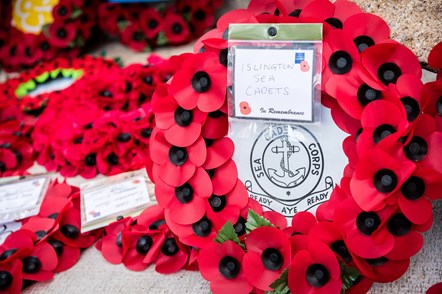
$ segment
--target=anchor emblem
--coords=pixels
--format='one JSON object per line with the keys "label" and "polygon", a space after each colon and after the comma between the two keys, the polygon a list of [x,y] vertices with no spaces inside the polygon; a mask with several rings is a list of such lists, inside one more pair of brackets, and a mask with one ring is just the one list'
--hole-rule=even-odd
{"label": "anchor emblem", "polygon": [[293,145],[286,138],[281,140],[282,146],[276,146],[271,149],[271,152],[275,154],[282,154],[282,158],[280,162],[280,166],[283,174],[278,174],[278,170],[271,168],[268,169],[268,173],[273,181],[277,182],[287,187],[300,185],[299,184],[303,181],[306,176],[306,168],[302,167],[295,170],[295,172],[290,170],[289,159],[293,154],[300,151],[300,147]]}

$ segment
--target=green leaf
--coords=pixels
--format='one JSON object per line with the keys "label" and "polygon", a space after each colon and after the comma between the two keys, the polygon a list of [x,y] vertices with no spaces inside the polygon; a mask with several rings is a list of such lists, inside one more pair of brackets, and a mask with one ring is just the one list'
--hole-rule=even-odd
{"label": "green leaf", "polygon": [[56,79],[58,76],[61,70],[60,69],[56,69],[52,71],[51,70],[50,75],[52,79]]}
{"label": "green leaf", "polygon": [[259,227],[266,226],[274,227],[274,226],[270,221],[259,215],[255,212],[253,210],[249,209],[247,221],[246,226],[246,231],[249,232]]}
{"label": "green leaf", "polygon": [[73,70],[71,76],[72,78],[76,79],[80,78],[83,74],[83,70],[81,69],[77,69],[79,70]]}
{"label": "green leaf", "polygon": [[24,86],[26,90],[31,91],[35,89],[36,88],[36,84],[34,80],[30,79],[32,80],[27,81],[27,82],[22,84],[23,88]]}
{"label": "green leaf", "polygon": [[245,248],[244,244],[242,244],[238,237],[232,224],[228,220],[224,225],[218,232],[217,236],[215,237],[214,241],[219,243],[222,244],[226,241],[229,240],[234,242],[240,246],[244,249],[246,249]]}
{"label": "green leaf", "polygon": [[36,77],[35,80],[39,83],[44,83],[49,78],[49,74],[48,72],[44,72],[44,73]]}
{"label": "green leaf", "polygon": [[100,51],[99,56],[104,57],[105,57],[107,53],[106,50],[105,51],[104,49]]}
{"label": "green leaf", "polygon": [[82,14],[82,10],[77,8],[75,8],[72,13],[70,17],[72,19],[74,19],[80,17]]}
{"label": "green leaf", "polygon": [[121,57],[114,57],[113,59],[120,67],[124,67],[124,63]]}
{"label": "green leaf", "polygon": [[157,37],[157,45],[159,46],[163,46],[167,44],[168,44],[168,40],[166,36],[164,31],[160,31]]}
{"label": "green leaf", "polygon": [[125,30],[125,29],[129,24],[129,22],[125,20],[123,21],[118,21],[117,24],[120,31],[121,32]]}
{"label": "green leaf", "polygon": [[48,22],[46,25],[45,23],[42,27],[42,30],[43,34],[47,37],[49,37],[49,28],[50,24]]}
{"label": "green leaf", "polygon": [[74,70],[70,69],[63,69],[62,68],[61,73],[64,78],[68,78],[72,76],[72,71]]}
{"label": "green leaf", "polygon": [[343,283],[341,293],[344,294],[346,290],[347,290],[353,286],[355,281],[359,278],[360,274],[358,270],[354,268],[349,266],[343,262],[340,261],[341,275],[341,279]]}
{"label": "green leaf", "polygon": [[19,98],[20,98],[27,95],[27,91],[25,87],[21,85],[15,90],[15,95]]}
{"label": "green leaf", "polygon": [[289,288],[288,287],[288,269],[285,269],[281,274],[279,278],[273,282],[270,286],[270,287],[274,290],[270,292],[266,292],[266,293],[279,294],[289,294],[290,292]]}

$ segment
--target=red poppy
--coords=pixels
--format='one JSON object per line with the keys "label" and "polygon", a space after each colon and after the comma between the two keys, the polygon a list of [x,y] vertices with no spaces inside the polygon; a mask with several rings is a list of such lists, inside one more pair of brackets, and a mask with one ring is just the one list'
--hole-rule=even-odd
{"label": "red poppy", "polygon": [[300,212],[299,212],[294,215],[291,221],[291,226],[284,230],[288,235],[289,236],[296,235],[294,234],[299,234],[308,235],[311,229],[317,222],[316,218],[315,217],[312,213],[308,212],[302,212],[304,211]]}
{"label": "red poppy", "polygon": [[186,265],[189,258],[189,248],[185,245],[180,242],[177,237],[170,233],[167,234],[164,242],[161,247],[161,249],[156,260],[156,264],[155,269],[158,273],[167,274],[176,272],[181,269]]}
{"label": "red poppy", "polygon": [[22,289],[23,282],[23,278],[22,269],[23,265],[21,261],[17,259],[13,259],[10,263],[0,263],[0,293],[21,293]]}
{"label": "red poppy", "polygon": [[165,240],[165,236],[163,232],[158,231],[156,232],[141,225],[133,225],[122,232],[123,263],[129,269],[135,271],[139,271],[143,270],[156,259],[161,249],[161,247]]}
{"label": "red poppy", "polygon": [[363,51],[367,48],[381,42],[389,39],[390,34],[390,30],[388,24],[380,17],[376,15],[368,13],[359,13],[351,16],[347,18],[343,24],[343,30],[350,36],[357,47],[359,52]]}
{"label": "red poppy", "polygon": [[408,131],[409,124],[407,118],[405,108],[400,105],[398,101],[393,102],[382,100],[372,102],[366,106],[362,114],[361,119],[362,131],[357,140],[357,144],[358,156],[362,156],[377,146],[381,146],[388,143],[395,142]]}
{"label": "red poppy", "polygon": [[227,113],[220,110],[218,110],[213,112],[209,112],[205,122],[202,128],[202,137],[210,139],[218,139],[223,137],[227,135],[228,131],[228,126]]}
{"label": "red poppy", "polygon": [[213,194],[207,201],[207,211],[211,211],[216,218],[218,218],[219,222],[222,223],[229,221],[233,224],[237,221],[240,214],[240,210],[247,206],[248,200],[248,193],[245,187],[241,181],[237,179],[237,182],[232,190],[225,194]]}
{"label": "red poppy", "polygon": [[49,25],[49,31],[48,29],[49,36],[48,40],[53,46],[61,48],[70,46],[70,44],[74,41],[76,37],[77,31],[76,27],[74,23],[54,22]]}
{"label": "red poppy", "polygon": [[247,252],[243,260],[243,268],[249,282],[255,287],[261,290],[267,291],[271,291],[270,284],[278,278],[285,269],[289,266],[291,259],[291,246],[288,237],[281,231],[272,227],[259,227],[249,233],[245,241]]}
{"label": "red poppy", "polygon": [[[322,88],[327,90],[329,80],[332,76],[336,75],[342,78],[345,77],[357,77],[357,69],[359,62],[359,54],[356,46],[348,35],[344,32],[340,30],[332,30],[324,37],[323,56],[323,66],[324,64],[322,75]],[[334,78],[333,82],[339,82],[341,79]],[[321,1],[329,2],[325,0],[316,0],[310,3]]]}
{"label": "red poppy", "polygon": [[[290,290],[294,293],[339,293],[342,288],[342,282],[340,278],[340,266],[336,257],[332,250],[323,243],[309,238],[305,248],[302,249],[295,253],[288,270],[288,285]],[[297,235],[292,238],[292,244],[297,242]]]}
{"label": "red poppy", "polygon": [[80,249],[78,248],[66,245],[56,239],[52,239],[46,242],[54,249],[56,253],[58,258],[58,262],[57,267],[52,271],[55,273],[66,271],[72,267],[76,264],[80,257]]}
{"label": "red poppy", "polygon": [[403,183],[409,178],[416,168],[415,164],[408,160],[402,161],[397,160],[381,150],[374,149],[369,153],[361,158],[356,167],[355,172],[350,184],[352,194],[357,204],[363,209],[367,211],[375,210],[376,211],[382,209],[388,204],[396,203],[397,199],[397,194],[395,194],[400,188]]}
{"label": "red poppy", "polygon": [[67,3],[58,3],[52,10],[52,14],[54,18],[55,21],[65,21],[69,19],[70,18],[73,11],[72,6]]}
{"label": "red poppy", "polygon": [[401,195],[398,199],[399,206],[404,215],[414,224],[418,224],[419,225],[424,224],[429,221],[432,215],[432,204],[430,200],[435,200],[441,197],[440,193],[442,182],[442,174],[435,173],[432,169],[418,168],[414,172],[401,186],[400,191]]}
{"label": "red poppy", "polygon": [[167,40],[170,44],[177,44],[182,43],[186,41],[190,35],[190,31],[188,26],[186,22],[183,17],[169,10],[166,14],[164,18],[164,28],[165,36]]}
{"label": "red poppy", "polygon": [[205,162],[203,166],[206,170],[214,169],[221,166],[225,163],[233,156],[234,148],[234,142],[229,138],[225,137],[217,140],[205,139],[205,141],[207,148],[207,157]]}
{"label": "red poppy", "polygon": [[394,248],[395,241],[394,236],[386,229],[388,220],[394,211],[394,207],[386,207],[378,212],[370,211],[363,211],[356,203],[353,198],[348,198],[339,204],[334,214],[334,222],[341,227],[346,237],[345,242],[349,250],[360,257],[365,258],[378,258],[387,254]]}
{"label": "red poppy", "polygon": [[80,210],[77,208],[72,208],[63,213],[60,222],[60,229],[54,234],[54,238],[62,242],[63,244],[77,248],[87,248],[91,246],[95,241],[94,237],[87,233],[80,233],[81,224],[80,215]]}
{"label": "red poppy", "polygon": [[203,33],[214,24],[215,20],[214,15],[215,9],[212,5],[208,5],[204,3],[198,2],[194,2],[193,6],[191,10],[190,23],[192,34],[199,36]]}
{"label": "red poppy", "polygon": [[164,132],[158,129],[155,129],[152,134],[150,151],[152,159],[154,163],[153,169],[153,173],[158,175],[165,183],[175,187],[183,185],[186,182],[193,176],[197,167],[201,167],[205,160],[207,151],[203,139],[199,138],[195,143],[187,147],[180,147],[172,145],[166,140]]}
{"label": "red poppy", "polygon": [[31,253],[27,256],[22,259],[23,267],[22,269],[23,273],[23,279],[32,281],[43,282],[52,279],[54,275],[53,271],[57,266],[58,262],[58,258],[56,253],[52,246],[45,242],[43,242],[36,245]]}
{"label": "red poppy", "polygon": [[104,258],[109,262],[113,264],[118,264],[122,263],[124,255],[123,255],[127,248],[123,248],[123,232],[130,224],[133,220],[129,217],[127,217],[116,221],[112,223],[105,228],[105,234],[100,241],[96,243],[96,248],[101,251]]}
{"label": "red poppy", "polygon": [[207,214],[197,221],[191,224],[187,225],[181,225],[172,221],[171,215],[169,210],[165,210],[164,214],[167,224],[172,232],[178,236],[181,242],[189,246],[200,248],[213,241],[217,234],[218,230],[222,227],[224,223],[220,223],[217,217],[210,211],[207,212]]}
{"label": "red poppy", "polygon": [[37,237],[37,241],[39,242],[44,240],[56,230],[58,229],[58,223],[53,219],[36,216],[34,216],[23,222],[22,229],[30,231],[34,233]]}
{"label": "red poppy", "polygon": [[437,125],[437,130],[442,132],[442,111],[441,107],[442,103],[440,96],[442,96],[442,79],[435,80],[437,81],[427,83],[422,87],[421,92],[421,100],[422,108],[423,112],[433,116],[436,121]]}
{"label": "red poppy", "polygon": [[355,260],[358,270],[364,275],[368,277],[376,282],[382,283],[386,283],[394,281],[400,278],[407,270],[410,264],[410,260],[409,258],[397,261],[389,259],[383,256],[377,258],[362,260]]}
{"label": "red poppy", "polygon": [[442,283],[438,283],[434,285],[429,288],[426,292],[426,294],[437,294],[442,292]]}
{"label": "red poppy", "polygon": [[395,84],[400,76],[404,74],[409,74],[417,76],[420,79],[422,75],[422,71],[418,60],[411,50],[396,42],[390,41],[388,42],[376,44],[368,48],[361,53],[361,65],[358,69],[358,72],[363,81],[372,88],[379,90],[385,89],[387,85],[391,83]]}
{"label": "red poppy", "polygon": [[327,94],[335,98],[344,111],[353,118],[360,120],[363,111],[366,105],[376,100],[384,99],[384,92],[372,88],[366,84],[358,77],[349,77],[331,76],[326,86]]}
{"label": "red poppy", "polygon": [[396,84],[392,84],[392,83],[388,85],[390,95],[387,95],[387,98],[395,101],[399,100],[405,109],[406,115],[409,122],[415,121],[417,117],[421,114],[421,100],[420,96],[422,85],[422,83],[419,78],[413,75],[405,74],[398,78]]}
{"label": "red poppy", "polygon": [[163,24],[162,18],[158,11],[155,9],[151,8],[147,8],[142,10],[139,16],[139,25],[142,30],[144,34],[148,40],[156,38],[158,34],[163,28],[164,22]]}
{"label": "red poppy", "polygon": [[212,194],[212,185],[208,174],[201,168],[197,168],[194,175],[185,183],[183,185],[176,187],[170,186],[165,183],[159,177],[155,181],[155,195],[160,206],[170,211],[170,214],[173,221],[179,224],[185,224],[183,225],[194,223],[203,217],[206,211],[206,203],[205,199],[210,197]]}
{"label": "red poppy", "polygon": [[[430,52],[428,58],[428,64],[435,69],[441,70],[442,68],[442,42],[440,42],[434,46]],[[438,77],[440,77],[439,74]]]}
{"label": "red poppy", "polygon": [[176,72],[170,86],[170,92],[175,98],[179,105],[185,109],[189,110],[196,107],[205,112],[210,112],[218,110],[224,104],[226,93],[226,82],[227,84],[226,68],[219,63],[216,54],[206,52],[189,56],[182,66],[182,69]]}
{"label": "red poppy", "polygon": [[132,49],[138,51],[142,51],[149,47],[147,47],[147,45],[144,33],[143,32],[138,24],[130,23],[132,24],[127,25],[124,30],[121,34],[121,39],[122,43],[128,46]]}
{"label": "red poppy", "polygon": [[185,109],[178,105],[175,99],[167,94],[168,87],[167,83],[157,87],[157,88],[152,101],[152,109],[155,114],[155,119],[156,125],[159,129],[164,130],[164,135],[167,141],[174,145],[181,147],[185,147],[191,145],[200,137],[202,125],[207,117],[207,113],[203,112],[197,108],[189,109]]}
{"label": "red poppy", "polygon": [[202,277],[210,282],[210,288],[213,293],[250,293],[253,288],[253,286],[248,282],[247,277],[242,267],[242,263],[245,252],[239,245],[229,240],[228,240],[221,244],[213,242],[201,249],[198,258],[198,262]]}
{"label": "red poppy", "polygon": [[37,238],[35,234],[27,230],[20,230],[13,232],[7,236],[3,244],[0,245],[0,265],[4,261],[8,262],[8,261],[16,259],[20,259],[27,255],[31,253],[34,247],[34,242],[36,242]]}
{"label": "red poppy", "polygon": [[339,29],[343,29],[343,24],[347,19],[353,15],[358,14],[363,12],[359,6],[351,1],[345,0],[339,0],[333,3],[329,1],[323,0],[315,0],[306,4],[302,10],[300,14],[300,19],[307,18],[315,18],[321,20],[335,28]]}
{"label": "red poppy", "polygon": [[212,181],[213,193],[219,195],[223,195],[227,193],[232,190],[236,183],[238,178],[238,173],[236,165],[233,160],[229,159],[226,163],[214,169],[207,170],[207,174],[208,173]]}

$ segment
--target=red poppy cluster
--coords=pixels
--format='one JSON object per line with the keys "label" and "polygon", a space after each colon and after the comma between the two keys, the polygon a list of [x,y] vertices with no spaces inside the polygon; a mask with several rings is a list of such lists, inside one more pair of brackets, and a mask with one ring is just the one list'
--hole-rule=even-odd
{"label": "red poppy cluster", "polygon": [[59,171],[63,176],[70,177],[79,174],[85,178],[93,178],[97,173],[111,175],[144,167],[149,161],[149,140],[153,126],[153,116],[150,103],[151,97],[156,84],[166,80],[175,72],[174,63],[177,58],[166,61],[154,56],[150,59],[156,62],[148,65],[134,64],[124,68],[109,66],[95,73],[84,77],[55,97],[52,97],[44,111],[39,117],[32,134],[34,148],[37,153],[37,162],[49,171]]}
{"label": "red poppy cluster", "polygon": [[164,218],[164,209],[158,206],[151,206],[143,211],[138,217],[134,218],[129,217],[120,219],[106,227],[100,240],[96,243],[96,247],[107,261],[113,264],[119,264],[123,263],[128,269],[135,271],[141,271],[147,268],[151,264],[155,264],[155,270],[160,273],[166,274],[175,272],[181,269],[192,269],[196,268],[195,258],[197,251],[181,243],[177,237],[169,229]]}
{"label": "red poppy cluster", "polygon": [[13,1],[4,1],[1,8],[2,12],[0,23],[0,64],[8,71],[16,71],[23,68],[29,68],[42,60],[48,61],[57,56],[64,56],[70,58],[77,56],[81,48],[86,41],[90,39],[92,32],[92,28],[97,24],[97,13],[95,7],[99,1],[97,0],[90,1],[80,0],[60,0],[52,11],[53,23],[43,25],[43,30],[39,34],[25,33],[19,29],[12,25]]}
{"label": "red poppy cluster", "polygon": [[46,194],[38,215],[22,220],[22,228],[10,234],[0,246],[0,293],[20,293],[22,288],[35,282],[44,282],[52,279],[54,274],[67,270],[76,264],[80,256],[80,250],[92,246],[99,235],[99,231],[80,233],[80,210],[79,189],[56,181],[51,183]]}
{"label": "red poppy cluster", "polygon": [[[24,174],[35,160],[49,171],[59,171],[63,176],[70,177],[79,174],[86,178],[92,178],[98,173],[110,175],[151,165],[148,146],[154,122],[150,103],[153,92],[157,84],[167,81],[176,70],[182,57],[177,57],[166,60],[152,54],[147,65],[134,64],[121,69],[116,62],[104,59],[87,56],[69,61],[63,58],[59,58],[50,63],[41,65],[32,70],[23,72],[18,78],[12,79],[1,85],[1,95],[0,122],[2,126],[0,134],[0,175]],[[46,91],[33,95],[36,88],[59,78],[70,78],[74,83],[62,90]]]}
{"label": "red poppy cluster", "polygon": [[[222,16],[214,30],[205,34],[195,45],[195,52],[204,52],[188,56],[170,82],[157,88],[152,102],[157,124],[151,139],[152,172],[158,204],[164,208],[166,222],[182,243],[201,249],[198,260],[203,277],[210,281],[213,293],[226,293],[234,289],[243,293],[268,291],[282,283],[295,293],[339,293],[342,289],[355,293],[366,292],[373,282],[389,282],[399,278],[408,268],[410,257],[416,254],[424,244],[421,233],[429,229],[433,220],[431,201],[441,197],[442,172],[440,148],[442,143],[441,114],[441,80],[423,85],[420,80],[422,73],[419,62],[410,50],[389,38],[389,28],[381,18],[364,12],[355,4],[349,1],[307,0],[295,5],[286,1],[257,1],[251,1],[248,9],[232,11]],[[244,239],[244,212],[250,207],[242,194],[247,194],[241,182],[237,181],[237,171],[231,159],[231,148],[228,144],[209,156],[211,148],[227,140],[222,132],[210,139],[204,131],[216,112],[222,115],[220,126],[225,126],[226,73],[220,74],[225,70],[228,45],[225,36],[229,23],[254,23],[258,22],[324,23],[323,75],[322,86],[324,106],[330,108],[336,125],[349,134],[342,147],[350,160],[340,184],[335,188],[330,201],[318,207],[317,217],[295,217],[285,234],[276,228],[258,228],[247,235],[244,244],[232,238],[225,242],[213,242],[222,227],[228,220],[237,232],[236,239]],[[440,67],[440,47],[436,46],[429,59],[436,69]],[[216,177],[226,164],[233,165],[220,179]],[[206,165],[215,154],[219,162],[212,167]]]}
{"label": "red poppy cluster", "polygon": [[157,46],[181,44],[187,42],[203,33],[214,24],[214,12],[222,5],[222,0],[210,0],[198,1],[181,0],[155,6],[143,4],[133,4],[129,5],[125,4],[105,3],[100,4],[98,11],[99,15],[99,25],[102,30],[112,36],[118,36],[121,42],[136,51],[148,51]]}

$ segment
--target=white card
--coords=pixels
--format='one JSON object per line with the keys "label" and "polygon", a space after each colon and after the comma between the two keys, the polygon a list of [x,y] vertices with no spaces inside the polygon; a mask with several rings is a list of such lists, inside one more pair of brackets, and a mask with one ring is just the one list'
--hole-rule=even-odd
{"label": "white card", "polygon": [[29,177],[19,180],[14,180],[0,185],[0,223],[4,223],[25,218],[38,214],[40,207],[48,186],[50,178],[46,177]]}
{"label": "white card", "polygon": [[348,161],[342,149],[342,142],[346,136],[335,124],[331,117],[329,109],[322,107],[321,114],[321,127],[312,127],[284,124],[272,124],[261,122],[232,121],[229,136],[235,143],[235,153],[233,157],[237,165],[240,179],[244,182],[250,197],[256,200],[267,210],[272,210],[280,213],[290,219],[298,211],[309,211],[314,213],[319,204],[328,200],[335,185],[340,182],[344,168]]}
{"label": "white card", "polygon": [[114,221],[117,217],[121,216],[125,217],[138,215],[142,210],[148,206],[151,201],[147,185],[147,175],[145,169],[136,171],[125,173],[99,180],[87,182],[80,187],[81,192],[82,210],[82,232],[84,232],[104,226]]}
{"label": "white card", "polygon": [[233,117],[240,118],[285,121],[311,122],[313,118],[313,63],[314,51],[303,49],[253,49],[236,46],[234,53],[233,80]]}
{"label": "white card", "polygon": [[21,223],[19,222],[9,222],[11,223],[0,224],[0,245],[4,242],[7,237],[13,232],[19,230],[21,227]]}

